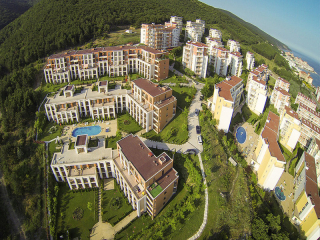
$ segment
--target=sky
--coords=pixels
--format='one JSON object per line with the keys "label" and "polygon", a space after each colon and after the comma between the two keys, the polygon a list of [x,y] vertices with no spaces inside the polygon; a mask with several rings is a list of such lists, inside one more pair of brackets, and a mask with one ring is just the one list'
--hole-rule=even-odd
{"label": "sky", "polygon": [[320,64],[320,0],[269,0],[265,1],[257,0],[199,0],[216,8],[224,9],[236,15],[242,19],[258,27],[265,32],[279,40],[285,44],[290,48],[302,53],[307,56],[313,59]]}

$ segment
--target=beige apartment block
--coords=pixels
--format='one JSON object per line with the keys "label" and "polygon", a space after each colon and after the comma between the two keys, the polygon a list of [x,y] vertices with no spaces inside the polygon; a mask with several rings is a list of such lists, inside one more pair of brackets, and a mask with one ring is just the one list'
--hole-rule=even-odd
{"label": "beige apartment block", "polygon": [[259,115],[263,113],[266,102],[267,96],[267,82],[258,77],[254,75],[250,75],[249,74],[246,89],[247,87],[247,95],[246,102],[250,110],[254,112],[255,114]]}
{"label": "beige apartment block", "polygon": [[131,92],[127,96],[127,101],[126,106],[129,113],[147,132],[153,130],[159,133],[170,121],[174,117],[176,113],[177,104],[177,100],[172,94],[172,89],[166,86],[162,87],[146,79],[138,79],[132,82],[132,87]]}
{"label": "beige apartment block", "polygon": [[299,104],[300,105],[301,103],[308,107],[308,108],[314,110],[312,111],[316,111],[317,105],[317,103],[315,101],[301,93],[300,91],[296,97],[295,102],[295,104]]}
{"label": "beige apartment block", "polygon": [[320,189],[320,140],[316,138],[312,138],[308,147],[306,150],[306,152],[312,156],[315,160],[316,173],[317,177],[318,186]]}
{"label": "beige apartment block", "polygon": [[183,51],[182,62],[183,67],[188,68],[194,72],[197,76],[201,78],[205,78],[207,73],[208,57],[208,46],[202,43],[198,42],[192,42],[190,41],[186,43],[187,44],[183,47]]}
{"label": "beige apartment block", "polygon": [[278,138],[278,134],[280,119],[277,115],[272,112],[269,112],[265,126],[262,132],[259,137],[259,141],[252,157],[251,164],[254,170],[257,174],[258,180],[258,184],[265,189],[270,190],[274,189],[282,174],[284,170],[286,162],[284,157],[277,142]]}
{"label": "beige apartment block", "polygon": [[296,166],[295,171],[295,177],[294,181],[295,185],[294,197],[293,201],[295,206],[294,213],[292,219],[295,224],[300,226],[308,240],[318,240],[320,237],[320,200],[318,187],[316,173],[315,159],[310,155],[306,152],[304,152]]}
{"label": "beige apartment block", "polygon": [[165,50],[169,48],[178,46],[180,34],[180,30],[177,23],[171,22],[166,22],[165,25],[157,24],[151,23],[153,24],[142,24],[141,27],[141,32],[140,43],[142,43],[152,48],[160,50]]}
{"label": "beige apartment block", "polygon": [[213,118],[217,120],[219,130],[223,130],[226,134],[229,130],[230,124],[232,119],[234,110],[238,108],[240,104],[240,101],[243,90],[243,81],[241,78],[234,76],[228,77],[223,81],[217,84],[215,84],[213,96],[208,99],[208,107],[213,114]]}
{"label": "beige apartment block", "polygon": [[209,38],[213,38],[220,39],[221,41],[222,36],[222,32],[220,30],[214,29],[211,28],[209,31]]}
{"label": "beige apartment block", "polygon": [[117,151],[110,148],[105,148],[105,144],[104,140],[99,140],[98,147],[90,148],[88,146],[89,139],[87,135],[81,135],[76,138],[75,149],[68,150],[68,145],[64,145],[60,153],[54,153],[51,164],[51,168],[55,177],[58,182],[67,182],[70,189],[81,189],[98,187],[101,179],[115,178],[121,189],[134,209],[139,217],[143,212],[148,212],[153,219],[177,191],[178,181],[179,177],[177,172],[173,167],[173,161],[165,152],[156,157],[149,148],[136,136],[129,135],[117,142]]}
{"label": "beige apartment block", "polygon": [[317,126],[320,127],[320,113],[313,109],[309,107],[310,105],[311,104],[305,105],[304,103],[300,102],[298,107],[297,112],[300,118],[303,118],[307,120]]}
{"label": "beige apartment block", "polygon": [[281,88],[288,92],[289,92],[290,87],[290,83],[286,80],[280,77],[276,80],[275,85],[274,87]]}
{"label": "beige apartment block", "polygon": [[171,24],[175,23],[173,24],[176,24],[176,29],[177,27],[179,31],[179,35],[181,34],[183,26],[183,17],[173,16],[171,16],[170,21],[169,23]]}
{"label": "beige apartment block", "polygon": [[281,138],[280,143],[291,152],[294,150],[301,134],[301,123],[298,114],[290,108],[286,106],[285,107],[280,116],[280,136]]}
{"label": "beige apartment block", "polygon": [[299,138],[299,141],[301,145],[307,148],[314,137],[315,138],[320,139],[320,128],[316,125],[309,121],[303,118],[301,118],[301,134]]}
{"label": "beige apartment block", "polygon": [[193,42],[201,42],[202,37],[205,31],[205,21],[204,21],[200,19],[196,19],[196,22],[188,21],[186,22],[185,35],[185,39],[188,39]]}
{"label": "beige apartment block", "polygon": [[146,46],[116,46],[112,47],[97,48],[82,50],[76,50],[55,54],[48,57],[44,72],[46,83],[58,83],[69,82],[74,79],[86,80],[87,79],[97,79],[101,76],[107,75],[111,77],[122,76],[128,75],[130,73],[139,73],[149,80],[154,79],[159,81],[168,77],[169,71],[169,60],[163,52]]}
{"label": "beige apartment block", "polygon": [[285,106],[290,106],[290,94],[285,90],[281,88],[277,87],[276,86],[272,92],[271,99],[270,101],[272,105],[273,104],[275,105],[273,106],[277,109],[278,113],[282,112]]}
{"label": "beige apartment block", "polygon": [[249,70],[250,71],[254,69],[255,60],[254,55],[254,54],[248,51],[246,54],[247,70]]}
{"label": "beige apartment block", "polygon": [[234,40],[230,39],[229,39],[227,43],[227,45],[229,48],[230,52],[240,52],[240,43]]}
{"label": "beige apartment block", "polygon": [[67,85],[62,91],[57,93],[52,96],[47,98],[45,105],[46,115],[49,121],[54,121],[57,123],[62,123],[79,122],[81,117],[90,116],[94,119],[106,119],[115,118],[117,113],[126,110],[126,102],[128,90],[122,89],[112,89],[108,90],[108,81],[97,82],[98,87],[98,91],[93,91],[93,85],[90,87],[79,87],[77,90],[74,85]]}
{"label": "beige apartment block", "polygon": [[254,76],[266,82],[268,82],[269,78],[269,75],[268,66],[264,64],[261,65],[251,71],[248,76],[248,80],[253,78],[253,76]]}

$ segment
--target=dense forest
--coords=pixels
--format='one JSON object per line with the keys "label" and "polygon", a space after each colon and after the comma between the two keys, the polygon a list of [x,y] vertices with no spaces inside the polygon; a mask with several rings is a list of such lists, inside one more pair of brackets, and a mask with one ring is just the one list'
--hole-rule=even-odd
{"label": "dense forest", "polygon": [[[281,68],[282,59],[278,57],[279,53],[266,44],[264,52],[257,47],[267,40],[257,33],[244,26],[240,22],[217,9],[195,0],[101,0],[42,0],[26,11],[23,9],[15,15],[13,11],[1,14],[5,9],[0,6],[0,19],[5,26],[0,32],[0,108],[1,118],[0,141],[0,151],[1,169],[8,183],[8,190],[12,199],[15,207],[22,216],[26,235],[31,239],[43,239],[45,224],[41,222],[44,213],[42,211],[44,203],[41,197],[42,191],[41,180],[44,171],[43,160],[43,148],[33,142],[34,136],[33,122],[35,118],[35,113],[43,97],[43,93],[34,90],[36,76],[41,69],[43,58],[55,52],[77,47],[91,39],[101,36],[115,29],[120,25],[132,25],[139,28],[142,23],[162,23],[168,20],[173,15],[182,16],[185,21],[200,18],[206,21],[206,24],[214,25],[228,33],[231,38],[246,46],[256,46],[261,55],[279,62],[277,71],[284,74],[288,74],[286,70]],[[9,236],[8,229],[0,230],[0,236]],[[25,13],[9,24],[6,23],[23,12]],[[32,4],[38,1],[29,0],[24,3]],[[0,0],[0,5],[4,2],[11,3],[11,1]],[[9,225],[5,219],[1,219],[5,225]],[[13,17],[8,20],[2,20],[11,15]],[[5,210],[0,207],[0,213],[5,213]]]}

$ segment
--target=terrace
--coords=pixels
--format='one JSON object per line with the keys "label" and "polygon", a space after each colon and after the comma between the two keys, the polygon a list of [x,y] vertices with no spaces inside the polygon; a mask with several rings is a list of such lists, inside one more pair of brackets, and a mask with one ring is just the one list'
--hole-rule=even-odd
{"label": "terrace", "polygon": [[85,176],[95,176],[97,172],[96,167],[94,166],[90,166],[92,167],[87,168],[89,167],[82,169],[69,169],[68,177],[72,177]]}

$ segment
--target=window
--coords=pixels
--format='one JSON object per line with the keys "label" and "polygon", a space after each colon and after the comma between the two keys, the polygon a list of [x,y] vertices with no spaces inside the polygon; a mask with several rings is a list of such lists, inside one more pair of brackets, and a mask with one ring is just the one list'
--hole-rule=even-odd
{"label": "window", "polygon": [[167,197],[164,197],[164,201],[166,198]]}
{"label": "window", "polygon": [[164,206],[166,202],[164,200],[163,204]]}
{"label": "window", "polygon": [[164,193],[164,196],[167,192],[166,190]]}

